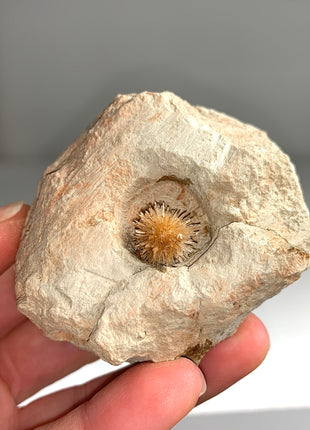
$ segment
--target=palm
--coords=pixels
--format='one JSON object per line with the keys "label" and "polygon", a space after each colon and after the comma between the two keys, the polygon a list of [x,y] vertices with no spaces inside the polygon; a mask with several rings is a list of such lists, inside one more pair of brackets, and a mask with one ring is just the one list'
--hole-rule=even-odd
{"label": "palm", "polygon": [[[0,222],[0,288],[1,295],[0,310],[0,421],[6,430],[21,430],[39,427],[43,429],[80,429],[86,430],[113,429],[169,429],[174,425],[195,406],[202,386],[201,378],[196,366],[187,359],[180,359],[173,362],[161,363],[147,363],[131,366],[76,387],[69,388],[42,398],[25,407],[18,408],[18,404],[45,386],[86,364],[96,359],[94,355],[80,350],[65,342],[55,342],[47,339],[33,324],[17,311],[14,290],[14,271],[12,266],[27,211],[26,205],[13,219]],[[263,359],[268,348],[268,337],[263,326],[257,318],[250,315],[235,335],[213,348],[203,359],[200,366],[207,378],[208,384],[207,392],[200,401],[205,400],[215,395],[254,369]]]}

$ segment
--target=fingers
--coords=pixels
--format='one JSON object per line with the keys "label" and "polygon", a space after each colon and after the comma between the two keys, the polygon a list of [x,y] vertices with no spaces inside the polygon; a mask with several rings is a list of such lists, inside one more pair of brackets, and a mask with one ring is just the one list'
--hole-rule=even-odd
{"label": "fingers", "polygon": [[65,342],[54,342],[44,337],[42,332],[17,311],[14,287],[14,273],[13,268],[6,270],[14,262],[22,231],[29,208],[21,202],[16,203],[0,208],[0,274],[3,273],[0,279],[0,292],[1,296],[0,305],[0,340],[0,375],[11,391],[17,403],[23,400],[45,386],[73,371],[85,364],[96,359],[94,355],[79,349]]}
{"label": "fingers", "polygon": [[269,337],[265,327],[261,321],[254,314],[250,314],[239,327],[237,331],[234,335],[218,344],[207,353],[201,361],[200,367],[206,378],[208,386],[208,392],[199,399],[200,403],[218,394],[251,372],[260,365],[267,353],[269,348]]}
{"label": "fingers", "polygon": [[157,430],[170,429],[192,409],[196,403],[203,386],[203,380],[197,367],[189,359],[181,358],[175,361],[160,363],[144,363],[130,368],[115,379],[88,401],[81,405],[53,423],[42,426],[39,430],[50,430],[63,428],[67,430],[73,430],[80,428],[87,430],[122,430],[126,428],[126,430]]}
{"label": "fingers", "polygon": [[[208,399],[219,393],[255,369],[261,362],[265,356],[269,347],[269,339],[265,328],[259,319],[251,314],[246,319],[234,335],[225,340],[208,352],[201,362],[200,366],[206,376],[208,383],[208,392],[199,399],[199,403]],[[36,401],[20,411],[22,420],[24,427],[31,428],[43,423],[52,421],[69,412],[84,402],[88,402],[90,398],[127,369],[122,369],[99,378],[81,386],[72,387],[57,393],[52,394]],[[180,391],[187,390],[187,384]],[[73,415],[76,421],[76,416],[72,411],[70,417]],[[148,365],[151,363],[146,363],[143,365]]]}
{"label": "fingers", "polygon": [[28,205],[23,204],[23,202],[18,202],[0,208],[0,275],[14,263],[16,254],[18,248],[21,235],[27,214],[29,209]]}
{"label": "fingers", "polygon": [[22,401],[47,385],[88,363],[97,359],[94,355],[86,351],[81,350],[66,342],[57,342],[44,337],[41,331],[28,320],[18,326],[6,336],[0,340],[0,377],[5,381],[17,403]]}

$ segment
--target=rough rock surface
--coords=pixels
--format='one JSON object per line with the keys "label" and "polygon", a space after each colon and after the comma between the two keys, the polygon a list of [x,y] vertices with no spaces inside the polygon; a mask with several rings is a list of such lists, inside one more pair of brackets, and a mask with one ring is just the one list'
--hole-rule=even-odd
{"label": "rough rock surface", "polygon": [[[19,310],[24,313],[52,339],[66,340],[94,352],[103,359],[115,365],[124,361],[169,360],[186,354],[198,361],[207,349],[233,333],[248,313],[264,301],[298,278],[309,265],[310,233],[309,216],[294,169],[287,156],[260,130],[221,113],[190,105],[170,92],[158,93],[145,92],[140,94],[120,95],[44,173],[24,231],[16,265],[16,290]],[[199,226],[196,251],[183,262],[170,266],[161,265],[155,266],[141,260],[135,251],[132,239],[134,232],[132,222],[143,207],[160,201],[177,210],[187,209]]]}

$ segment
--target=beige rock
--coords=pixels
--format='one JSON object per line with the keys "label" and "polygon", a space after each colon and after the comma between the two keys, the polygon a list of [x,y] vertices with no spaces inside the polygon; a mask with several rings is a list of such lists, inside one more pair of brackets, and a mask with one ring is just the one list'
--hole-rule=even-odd
{"label": "beige rock", "polygon": [[287,156],[260,130],[223,114],[201,107],[193,107],[170,92],[158,93],[145,92],[140,94],[120,95],[44,173],[24,231],[16,263],[16,290],[19,308],[52,339],[66,340],[94,352],[103,359],[113,364],[146,360],[170,360],[182,355],[188,355],[198,361],[207,349],[232,334],[250,311],[297,279],[309,265],[310,233],[309,216],[294,169]]}

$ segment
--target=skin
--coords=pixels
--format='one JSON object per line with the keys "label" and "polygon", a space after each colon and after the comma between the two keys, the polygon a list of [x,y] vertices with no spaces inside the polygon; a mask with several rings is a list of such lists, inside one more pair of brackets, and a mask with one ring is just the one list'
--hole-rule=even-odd
{"label": "skin", "polygon": [[14,289],[14,261],[22,230],[29,207],[24,204],[19,212],[9,219],[0,221],[0,380],[0,421],[4,429],[13,430],[39,429],[58,430],[99,430],[104,429],[169,430],[197,404],[205,401],[221,392],[252,371],[262,362],[269,348],[269,340],[267,332],[261,321],[254,314],[249,315],[233,336],[217,345],[203,357],[200,366],[208,385],[206,393],[200,396],[203,386],[203,381],[198,367],[188,359],[181,358],[172,362],[156,363],[148,362],[130,366],[98,378],[83,385],[72,387],[43,397],[27,406],[19,408],[18,404],[44,387],[84,365],[97,359],[93,354],[78,349],[69,343],[52,341],[44,337],[39,329],[32,324],[28,319],[17,311]]}

